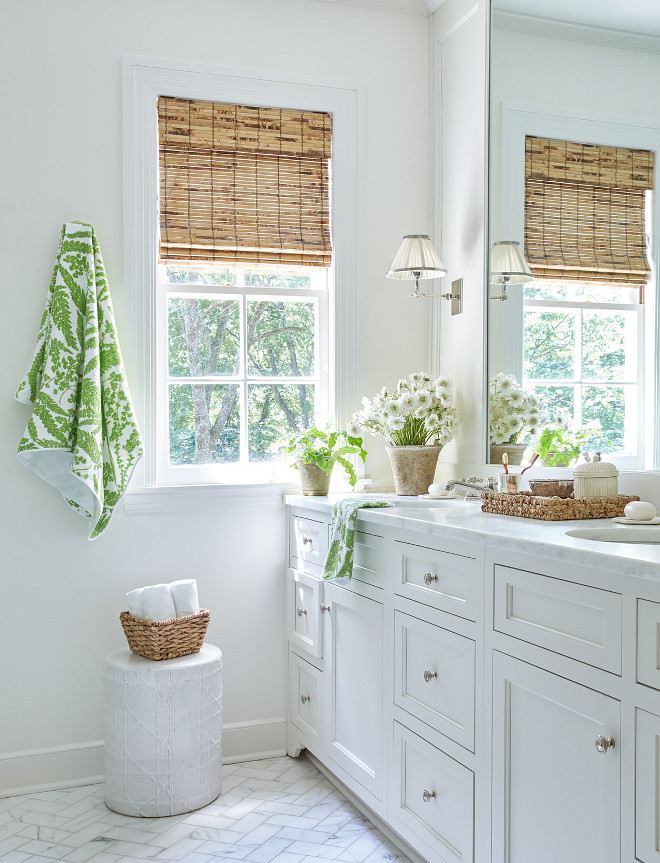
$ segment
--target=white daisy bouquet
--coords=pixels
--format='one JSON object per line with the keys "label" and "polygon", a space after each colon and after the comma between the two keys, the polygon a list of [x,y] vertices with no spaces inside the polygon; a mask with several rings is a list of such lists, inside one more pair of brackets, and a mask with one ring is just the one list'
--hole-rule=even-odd
{"label": "white daisy bouquet", "polygon": [[421,446],[429,444],[444,445],[451,441],[455,435],[459,420],[458,412],[454,406],[454,392],[451,380],[443,375],[435,379],[421,372],[411,374],[408,379],[401,379],[393,392],[384,387],[379,394],[370,399],[364,396],[361,409],[354,414],[348,429],[348,434],[359,435],[361,430],[367,430],[373,435],[383,435],[391,446]]}
{"label": "white daisy bouquet", "polygon": [[490,380],[490,400],[489,404],[490,440],[492,444],[522,443],[521,436],[525,432],[524,438],[534,435],[547,419],[543,398],[531,391],[525,390],[512,375],[501,373]]}

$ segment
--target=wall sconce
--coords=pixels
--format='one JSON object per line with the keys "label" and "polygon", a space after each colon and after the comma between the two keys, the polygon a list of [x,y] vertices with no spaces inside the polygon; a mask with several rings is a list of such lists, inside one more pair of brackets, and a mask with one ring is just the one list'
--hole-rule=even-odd
{"label": "wall sconce", "polygon": [[434,297],[452,300],[452,315],[463,309],[454,310],[454,305],[459,305],[461,300],[460,283],[457,288],[457,282],[452,283],[452,293],[439,294],[420,292],[419,287],[419,279],[436,278],[446,274],[447,270],[444,266],[428,235],[405,235],[386,276],[395,279],[415,280],[415,291],[410,295],[414,298],[427,297]]}
{"label": "wall sconce", "polygon": [[500,295],[491,297],[492,300],[507,301],[507,286],[513,284],[524,284],[535,279],[520,249],[520,244],[515,241],[501,241],[493,244],[490,256],[490,283],[502,285],[502,291]]}

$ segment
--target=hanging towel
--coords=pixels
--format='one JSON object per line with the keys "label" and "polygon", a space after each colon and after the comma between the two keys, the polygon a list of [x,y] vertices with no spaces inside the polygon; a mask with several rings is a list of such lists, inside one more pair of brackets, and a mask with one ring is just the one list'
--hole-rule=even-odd
{"label": "hanging towel", "polygon": [[330,536],[330,545],[323,573],[323,579],[337,578],[346,576],[350,579],[352,574],[354,551],[354,533],[358,509],[366,507],[381,507],[389,505],[389,501],[370,498],[362,498],[356,497],[339,500],[333,505]]}
{"label": "hanging towel", "polygon": [[95,539],[106,528],[143,452],[143,446],[133,411],[123,368],[103,261],[95,233],[90,225],[71,221],[63,226],[58,254],[43,315],[32,365],[16,392],[16,400],[35,407],[18,449],[18,459],[43,479],[58,489],[70,507],[91,521],[90,540]]}

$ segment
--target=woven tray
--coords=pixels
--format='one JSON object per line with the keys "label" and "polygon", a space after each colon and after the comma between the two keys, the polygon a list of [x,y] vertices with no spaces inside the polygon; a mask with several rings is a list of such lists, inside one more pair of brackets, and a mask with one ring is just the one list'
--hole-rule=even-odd
{"label": "woven tray", "polygon": [[174,658],[199,652],[203,644],[210,617],[210,611],[203,609],[197,614],[160,622],[146,620],[132,615],[127,611],[120,613],[120,620],[130,648],[133,653],[156,661]]}
{"label": "woven tray", "polygon": [[629,502],[639,500],[638,496],[621,495],[611,498],[564,499],[557,497],[545,497],[534,495],[530,492],[521,492],[513,494],[483,492],[481,496],[482,502],[482,511],[499,514],[550,521],[623,517],[625,507]]}

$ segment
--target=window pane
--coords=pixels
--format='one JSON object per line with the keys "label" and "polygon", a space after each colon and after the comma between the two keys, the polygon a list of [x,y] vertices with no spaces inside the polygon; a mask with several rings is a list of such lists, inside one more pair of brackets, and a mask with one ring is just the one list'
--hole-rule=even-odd
{"label": "window pane", "polygon": [[602,431],[594,435],[584,447],[588,450],[593,451],[600,450],[604,452],[620,451],[625,449],[624,442],[626,406],[625,401],[625,387],[621,386],[602,387],[594,386],[584,386],[583,391],[583,421],[599,421]]}
{"label": "window pane", "polygon": [[181,465],[238,462],[240,458],[239,389],[238,384],[217,385],[195,384],[174,384],[169,386],[169,425],[170,465]]}
{"label": "window pane", "polygon": [[314,404],[315,400],[315,386],[308,384],[260,384],[248,386],[248,440],[250,461],[268,461],[274,458],[274,450],[282,437],[310,426],[315,422]]}
{"label": "window pane", "polygon": [[549,418],[548,425],[552,425],[552,420],[559,414],[560,414],[572,421],[574,417],[574,390],[573,386],[555,386],[537,385],[530,388],[544,399],[546,408],[546,412]]}
{"label": "window pane", "polygon": [[573,379],[575,374],[574,367],[574,357],[576,326],[576,316],[574,312],[536,311],[524,311],[524,377],[533,379],[560,378]]}
{"label": "window pane", "polygon": [[636,304],[640,302],[640,295],[639,288],[604,283],[594,284],[575,282],[557,282],[549,280],[535,280],[523,285],[523,299],[544,299],[574,302],[586,302],[605,303],[616,302],[626,304]]}
{"label": "window pane", "polygon": [[636,379],[636,350],[634,346],[636,339],[636,314],[632,312],[622,312],[615,314],[604,311],[585,311],[583,315],[582,333],[583,377],[615,381]]}
{"label": "window pane", "polygon": [[192,263],[188,265],[166,265],[166,280],[171,284],[196,284],[217,286],[236,285],[236,273],[230,270],[224,270],[210,266],[206,264],[196,265]]}
{"label": "window pane", "polygon": [[240,337],[239,320],[239,301],[223,298],[204,299],[200,298],[180,298],[168,297],[168,337],[169,375],[177,376],[233,375],[239,372],[239,341]]}
{"label": "window pane", "polygon": [[314,374],[315,362],[315,302],[248,300],[247,307],[248,354],[248,374],[255,376],[265,375],[272,376],[310,376]]}
{"label": "window pane", "polygon": [[288,271],[284,270],[266,271],[266,270],[245,271],[245,285],[253,287],[266,287],[292,289],[309,289],[312,287],[311,278],[311,274],[298,271]]}

